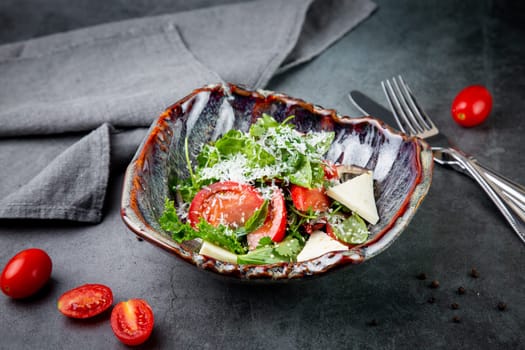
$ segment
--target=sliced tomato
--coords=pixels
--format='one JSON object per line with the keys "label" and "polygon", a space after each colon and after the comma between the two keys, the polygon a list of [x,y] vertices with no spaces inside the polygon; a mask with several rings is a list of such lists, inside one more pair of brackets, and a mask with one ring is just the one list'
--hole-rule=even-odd
{"label": "sliced tomato", "polygon": [[154,315],[151,307],[145,300],[139,299],[131,299],[126,301],[120,302],[113,308],[111,315],[111,327],[116,337],[124,344],[133,346],[143,344],[150,336],[154,326]]}
{"label": "sliced tomato", "polygon": [[268,214],[263,225],[253,232],[247,235],[247,240],[249,249],[254,249],[257,247],[259,240],[263,237],[268,236],[275,242],[279,242],[284,238],[286,229],[287,219],[287,215],[284,197],[280,189],[276,188],[273,191]]}
{"label": "sliced tomato", "polygon": [[310,189],[296,185],[292,185],[290,189],[292,200],[295,207],[300,211],[305,212],[310,209],[316,211],[323,212],[329,209],[330,203],[330,199],[326,194],[324,188],[318,188]]}
{"label": "sliced tomato", "polygon": [[206,187],[199,191],[190,204],[188,219],[191,225],[194,226],[203,218],[212,225],[216,226],[220,224],[232,227],[242,227],[247,220],[252,216],[254,212],[262,206],[264,200],[260,193],[251,185],[228,181],[223,182],[218,182]]}
{"label": "sliced tomato", "polygon": [[83,319],[95,316],[107,310],[113,304],[113,295],[110,288],[101,284],[86,284],[65,292],[58,300],[57,306],[60,312],[69,317],[74,318]]}

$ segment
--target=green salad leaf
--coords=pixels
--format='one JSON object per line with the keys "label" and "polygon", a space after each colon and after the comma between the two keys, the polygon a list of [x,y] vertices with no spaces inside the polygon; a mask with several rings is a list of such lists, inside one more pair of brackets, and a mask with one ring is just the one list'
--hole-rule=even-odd
{"label": "green salad leaf", "polygon": [[273,246],[263,246],[243,255],[239,255],[237,258],[237,263],[241,265],[250,264],[259,265],[264,264],[268,264],[277,263],[285,261],[280,256],[275,254]]}
{"label": "green salad leaf", "polygon": [[243,255],[239,255],[237,259],[239,264],[269,264],[283,262],[290,262],[295,261],[297,256],[303,247],[304,245],[304,239],[301,237],[297,237],[293,235],[289,235],[282,241],[278,243],[273,243],[269,237],[264,237],[260,240],[257,248]]}
{"label": "green salad leaf", "polygon": [[272,239],[268,236],[264,236],[259,240],[258,245],[256,248],[261,248],[267,246],[273,245],[273,243]]}
{"label": "green salad leaf", "polygon": [[196,238],[190,225],[181,221],[178,215],[173,201],[166,199],[165,204],[164,210],[162,215],[159,219],[159,223],[162,229],[171,233],[174,240],[179,243]]}
{"label": "green salad leaf", "polygon": [[268,214],[269,201],[265,200],[262,206],[254,212],[250,218],[246,222],[244,226],[237,230],[237,236],[242,236],[250,233],[256,230],[263,225],[265,221]]}
{"label": "green salad leaf", "polygon": [[214,226],[209,223],[202,218],[197,224],[197,230],[194,230],[197,236],[202,239],[209,242],[224,248],[236,254],[241,254],[246,253],[247,249],[239,240],[236,231],[226,226],[222,225]]}
{"label": "green salad leaf", "polygon": [[294,125],[287,122],[294,117],[292,116],[280,123],[266,113],[250,127],[248,134],[237,130],[230,130],[215,142],[203,145],[201,151],[197,157],[197,165],[193,172],[193,186],[197,187],[219,181],[231,180],[241,182],[255,182],[267,179],[277,179],[310,188],[317,187],[323,183],[324,175],[322,164],[323,155],[328,151],[335,136],[334,132],[311,132],[304,135],[295,130]]}
{"label": "green salad leaf", "polygon": [[357,213],[353,212],[351,216],[345,217],[337,214],[330,217],[330,223],[336,237],[340,240],[347,243],[352,244],[360,244],[365,242],[369,236],[369,232],[366,224],[364,221]]}
{"label": "green salad leaf", "polygon": [[163,214],[159,219],[159,223],[162,229],[171,233],[172,239],[179,243],[197,238],[199,238],[224,248],[236,254],[243,254],[247,252],[247,248],[242,243],[239,239],[240,235],[235,230],[223,225],[214,226],[202,219],[197,224],[195,229],[188,223],[183,223],[177,214],[173,201],[167,199],[165,203],[165,208]]}
{"label": "green salad leaf", "polygon": [[263,114],[254,124],[252,124],[249,130],[249,134],[255,138],[259,138],[264,136],[269,128],[276,128],[280,126],[286,124],[284,123],[281,124],[274,119],[274,118],[267,114]]}

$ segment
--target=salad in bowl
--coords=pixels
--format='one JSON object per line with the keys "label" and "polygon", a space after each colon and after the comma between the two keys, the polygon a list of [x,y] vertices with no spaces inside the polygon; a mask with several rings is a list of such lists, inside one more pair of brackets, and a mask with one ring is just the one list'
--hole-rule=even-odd
{"label": "salad in bowl", "polygon": [[231,84],[217,84],[198,89],[166,110],[153,125],[126,172],[122,202],[122,217],[130,229],[136,234],[202,269],[244,280],[269,279],[273,280],[294,279],[322,274],[340,267],[365,261],[388,247],[408,224],[429,188],[432,168],[432,152],[424,141],[398,133],[376,119],[342,117],[335,112],[288,96],[267,91],[250,91]]}
{"label": "salad in bowl", "polygon": [[[218,139],[202,145],[194,166],[188,156],[187,163],[190,178],[178,179],[171,188],[174,200],[167,198],[164,212],[160,219],[161,227],[172,234],[172,238],[179,243],[195,239],[202,240],[199,253],[232,263],[243,264],[267,264],[285,262],[303,261],[320,256],[331,250],[343,250],[366,241],[368,237],[368,228],[361,216],[365,216],[370,224],[377,224],[378,218],[374,196],[372,172],[354,167],[339,166],[325,159],[335,136],[333,131],[299,133],[291,122],[293,115],[280,122],[264,113],[246,132],[232,129]],[[348,173],[360,175],[356,178],[346,180]]]}

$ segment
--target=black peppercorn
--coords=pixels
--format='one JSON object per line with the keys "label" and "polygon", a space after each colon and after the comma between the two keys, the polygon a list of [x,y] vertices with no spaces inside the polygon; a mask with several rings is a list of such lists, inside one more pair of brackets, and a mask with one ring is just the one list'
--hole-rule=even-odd
{"label": "black peppercorn", "polygon": [[459,309],[459,304],[455,303],[452,303],[451,306],[451,308],[455,310],[458,309]]}
{"label": "black peppercorn", "polygon": [[454,323],[459,323],[461,322],[461,318],[460,317],[456,315],[456,316],[453,317],[452,320]]}
{"label": "black peppercorn", "polygon": [[440,284],[438,280],[434,280],[430,283],[430,287],[434,289],[438,288]]}
{"label": "black peppercorn", "polygon": [[477,269],[473,268],[472,268],[470,273],[471,277],[476,278],[478,278],[480,275],[479,271]]}
{"label": "black peppercorn", "polygon": [[379,323],[376,319],[373,319],[367,323],[369,324],[367,325],[372,326],[378,326],[379,324]]}
{"label": "black peppercorn", "polygon": [[466,292],[465,288],[461,286],[460,286],[457,291],[458,294],[461,295],[465,294]]}
{"label": "black peppercorn", "polygon": [[422,272],[418,274],[417,278],[420,280],[425,280],[427,277],[426,273]]}
{"label": "black peppercorn", "polygon": [[499,302],[497,305],[498,310],[502,311],[506,310],[507,306],[507,304],[503,302]]}

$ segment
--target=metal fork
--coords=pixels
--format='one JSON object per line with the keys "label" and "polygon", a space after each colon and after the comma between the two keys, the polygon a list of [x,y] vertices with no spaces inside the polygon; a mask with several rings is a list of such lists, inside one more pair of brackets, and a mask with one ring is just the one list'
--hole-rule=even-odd
{"label": "metal fork", "polygon": [[442,164],[446,164],[466,173],[478,183],[492,200],[521,240],[525,243],[525,188],[500,175],[488,168],[481,165],[472,157],[467,155],[452,145],[444,135],[439,133],[439,130],[417,102],[412,92],[401,76],[380,82],[392,111],[401,130],[410,135],[426,139],[431,144],[435,162]]}

